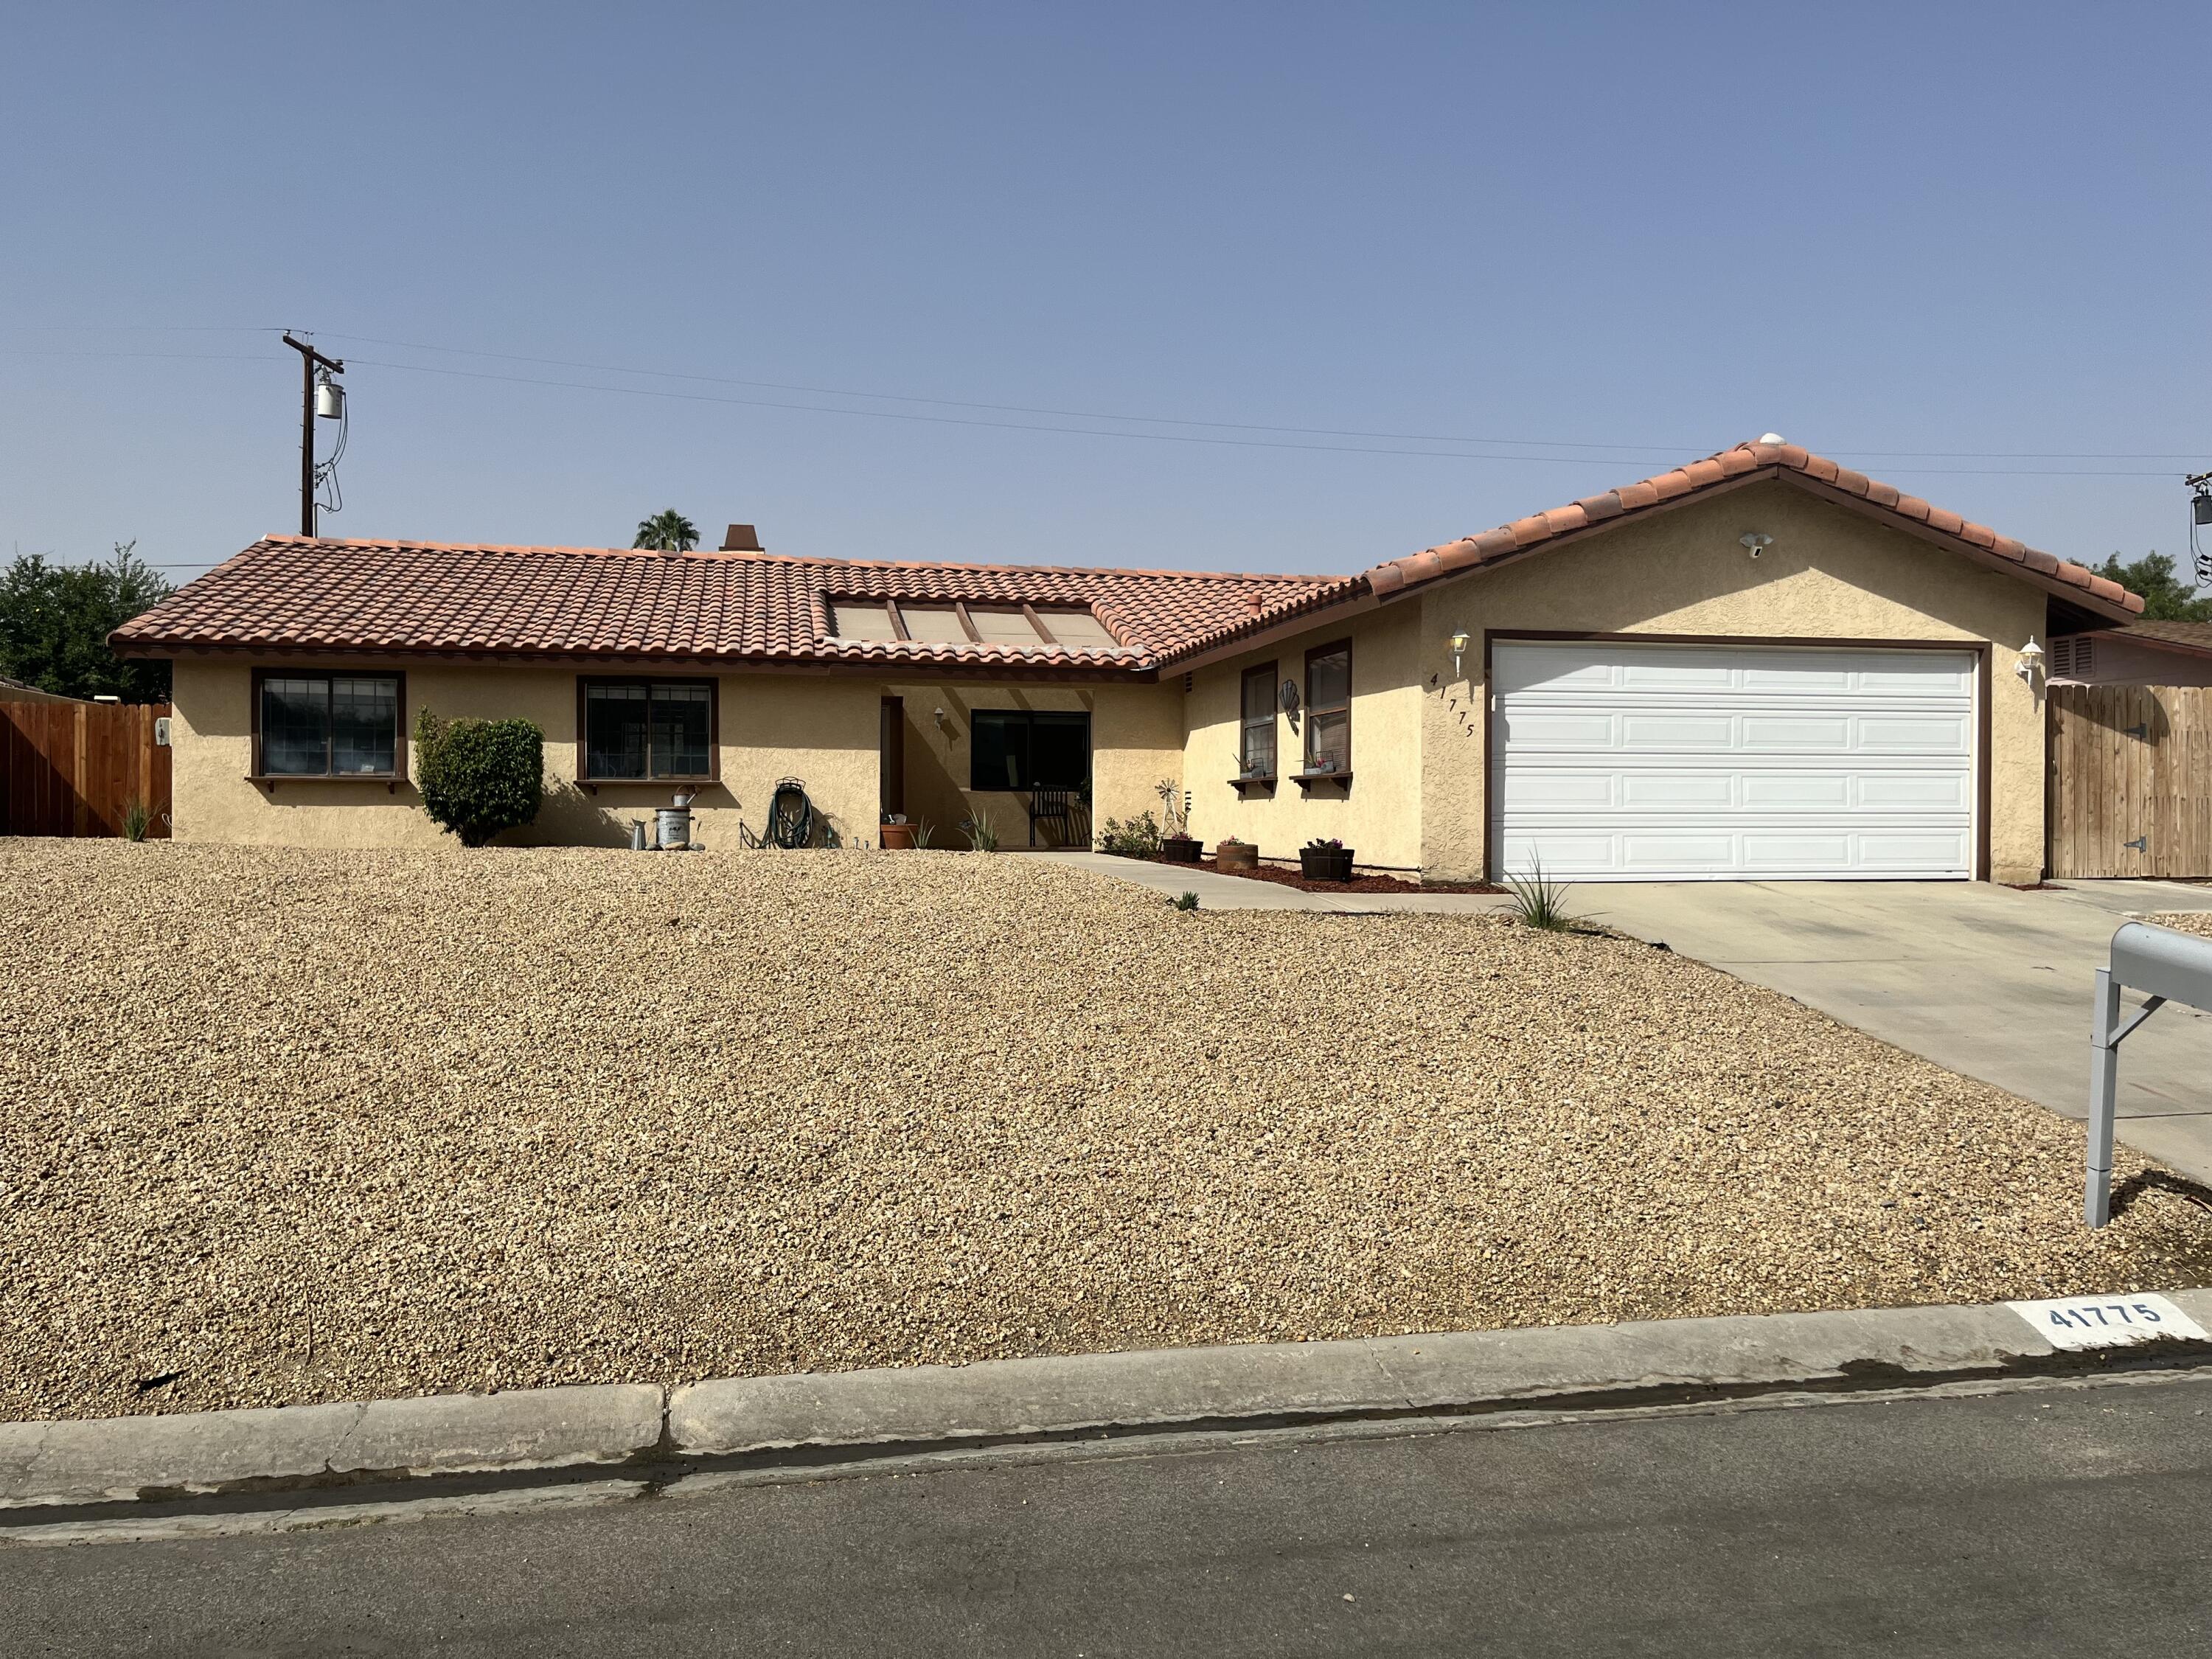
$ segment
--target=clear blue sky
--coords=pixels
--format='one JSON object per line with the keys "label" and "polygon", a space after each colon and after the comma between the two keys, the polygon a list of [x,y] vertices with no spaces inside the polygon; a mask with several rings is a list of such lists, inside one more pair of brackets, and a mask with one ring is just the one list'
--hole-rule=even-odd
{"label": "clear blue sky", "polygon": [[[305,327],[349,362],[354,420],[334,534],[608,544],[670,505],[707,531],[753,520],[775,551],[1291,570],[1348,570],[1620,483],[1770,428],[2064,555],[2185,551],[2184,472],[2212,465],[2205,398],[2212,204],[2212,6],[1141,5],[105,6],[10,8],[0,103],[0,545],[82,560],[124,538],[165,564],[211,561],[295,521],[297,365],[273,330]],[[1200,422],[1524,441],[1475,446],[1087,419],[771,389],[731,380]],[[422,345],[721,378],[689,382],[416,349]],[[1234,441],[1205,443],[1007,429],[1024,423]],[[524,385],[471,374],[654,390],[677,398]],[[1936,451],[2053,453],[2064,459],[1971,459]]]}

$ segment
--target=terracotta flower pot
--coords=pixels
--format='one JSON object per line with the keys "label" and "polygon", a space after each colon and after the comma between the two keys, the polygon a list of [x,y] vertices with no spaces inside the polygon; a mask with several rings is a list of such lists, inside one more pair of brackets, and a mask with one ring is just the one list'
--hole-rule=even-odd
{"label": "terracotta flower pot", "polygon": [[879,843],[884,850],[912,850],[915,847],[915,825],[887,823],[879,825]]}

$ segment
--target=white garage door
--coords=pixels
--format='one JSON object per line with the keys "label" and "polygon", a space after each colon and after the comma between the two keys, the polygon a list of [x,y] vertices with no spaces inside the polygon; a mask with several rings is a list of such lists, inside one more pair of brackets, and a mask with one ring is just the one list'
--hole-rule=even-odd
{"label": "white garage door", "polygon": [[1497,757],[1491,836],[1508,874],[1524,874],[1540,860],[1545,874],[1580,880],[1971,878],[1975,842],[1975,655],[1949,651],[1498,641],[1492,649]]}

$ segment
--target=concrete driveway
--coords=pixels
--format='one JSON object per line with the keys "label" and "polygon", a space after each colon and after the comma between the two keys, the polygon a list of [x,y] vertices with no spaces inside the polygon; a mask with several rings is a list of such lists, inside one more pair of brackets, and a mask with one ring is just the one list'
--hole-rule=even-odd
{"label": "concrete driveway", "polygon": [[[1578,913],[1771,988],[1954,1071],[1988,1081],[2078,1121],[2086,1115],[2092,973],[2106,962],[2112,933],[2133,914],[2212,909],[2212,889],[2158,882],[2083,882],[2028,892],[1981,883],[1608,884],[1577,888],[1570,897]],[[2123,1044],[2118,1107],[2122,1139],[2191,1177],[2212,1184],[2212,1017],[2171,1003]]]}

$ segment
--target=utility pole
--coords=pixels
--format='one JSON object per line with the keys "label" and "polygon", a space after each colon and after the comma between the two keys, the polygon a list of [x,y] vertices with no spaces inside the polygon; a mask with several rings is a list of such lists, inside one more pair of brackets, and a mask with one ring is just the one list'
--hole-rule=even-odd
{"label": "utility pole", "polygon": [[343,388],[332,377],[343,374],[343,362],[325,356],[309,344],[295,338],[288,331],[283,336],[283,343],[301,353],[303,375],[301,491],[301,535],[313,538],[318,533],[316,493],[319,477],[315,463],[313,422],[320,413],[325,418],[340,418],[343,409]]}
{"label": "utility pole", "polygon": [[2184,481],[2192,492],[2190,544],[2192,557],[2194,580],[2198,586],[2212,586],[2212,550],[2203,546],[2199,534],[2205,526],[2212,526],[2212,471],[2189,476]]}

